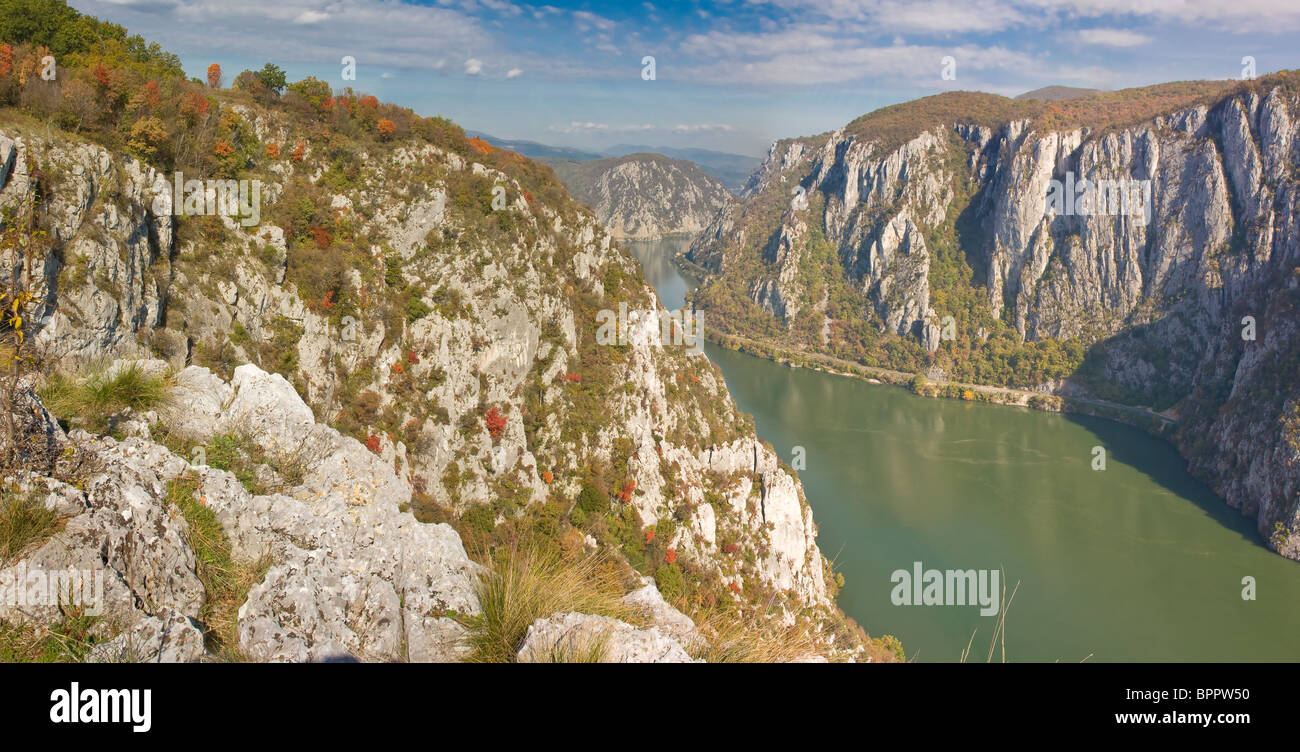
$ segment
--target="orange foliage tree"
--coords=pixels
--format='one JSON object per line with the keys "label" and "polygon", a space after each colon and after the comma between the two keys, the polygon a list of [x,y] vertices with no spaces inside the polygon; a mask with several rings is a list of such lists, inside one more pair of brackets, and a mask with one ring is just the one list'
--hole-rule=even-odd
{"label": "orange foliage tree", "polygon": [[501,414],[498,408],[494,406],[485,414],[485,422],[490,434],[494,438],[499,437],[507,423],[507,418]]}
{"label": "orange foliage tree", "polygon": [[386,140],[392,136],[396,129],[396,126],[394,122],[386,118],[380,118],[377,123],[377,130],[381,138]]}
{"label": "orange foliage tree", "polygon": [[216,63],[212,63],[207,68],[207,79],[208,85],[212,88],[219,88],[221,83],[222,73],[220,65]]}

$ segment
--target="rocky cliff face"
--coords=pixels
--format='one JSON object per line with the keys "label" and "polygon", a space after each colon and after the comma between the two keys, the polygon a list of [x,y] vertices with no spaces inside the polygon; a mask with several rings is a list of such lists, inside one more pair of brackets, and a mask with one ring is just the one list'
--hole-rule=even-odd
{"label": "rocky cliff face", "polygon": [[617,240],[647,240],[673,236],[693,236],[702,230],[717,211],[732,200],[732,196],[718,180],[706,174],[695,164],[654,154],[634,154],[622,157],[579,163],[551,163],[574,197],[591,207],[602,225]]}
{"label": "rocky cliff face", "polygon": [[[1016,340],[1077,342],[1089,348],[1087,366],[1055,389],[1173,410],[1183,419],[1177,441],[1195,473],[1209,480],[1230,504],[1258,520],[1259,530],[1281,554],[1300,559],[1300,444],[1296,431],[1300,394],[1296,304],[1300,297],[1300,211],[1297,77],[1283,74],[1126,126],[1054,128],[1049,121],[1012,117],[994,126],[961,118],[917,122],[907,138],[874,136],[861,126],[806,139],[778,142],[746,187],[741,202],[720,212],[694,243],[689,257],[713,272],[712,282],[732,290],[791,330],[811,315],[814,330],[838,322],[805,290],[810,275],[841,279],[875,329],[921,345],[932,363],[979,346],[996,322],[1013,329]],[[954,304],[960,287],[935,266],[935,243],[959,250],[982,301],[971,312]],[[804,260],[820,241],[829,244],[835,260],[828,273]],[[941,325],[947,315],[954,316],[954,345],[945,345]],[[1080,180],[1114,191],[1083,199]],[[814,349],[824,341],[795,336]],[[943,284],[943,299],[936,304],[934,285]]]}
{"label": "rocky cliff face", "polygon": [[[309,278],[284,227],[266,219],[307,191],[322,192],[327,162],[310,151],[302,162],[281,161],[262,172],[263,224],[246,228],[232,217],[175,218],[157,210],[158,173],[136,160],[93,146],[8,125],[0,142],[0,203],[13,204],[40,174],[51,247],[30,283],[44,304],[33,341],[55,367],[72,371],[116,358],[159,358],[178,374],[184,411],[162,419],[164,434],[201,446],[215,435],[236,431],[269,448],[314,447],[317,452],[306,481],[283,494],[259,497],[221,472],[199,468],[200,490],[239,553],[269,552],[275,562],[240,612],[240,639],[251,657],[269,660],[312,660],[340,652],[363,658],[454,659],[455,628],[432,612],[475,613],[465,581],[475,570],[450,527],[423,525],[402,510],[409,507],[455,518],[480,507],[489,511],[487,528],[522,518],[542,504],[566,508],[591,484],[609,500],[608,522],[590,520],[589,544],[619,553],[656,528],[690,579],[739,601],[774,598],[778,621],[810,623],[818,631],[843,618],[833,604],[829,572],[802,489],[734,405],[715,366],[664,339],[651,318],[630,326],[626,346],[596,343],[599,310],[660,308],[637,265],[587,211],[534,200],[514,176],[429,144],[402,144],[362,157],[363,170],[349,185],[326,192],[338,228],[347,228],[357,262],[341,272],[347,303],[311,296],[293,280]],[[104,493],[126,476],[143,490],[132,503],[155,504],[166,481],[187,470],[184,462],[147,441],[148,430],[122,442],[76,434],[71,438],[107,466]],[[238,111],[263,140],[292,141],[291,127],[273,112],[245,108]],[[101,500],[93,491],[73,494],[82,514],[120,514],[124,501]],[[182,623],[156,609],[124,620],[129,628],[149,618],[151,639]],[[162,597],[185,619],[194,619],[194,593]],[[181,546],[160,566],[193,571]],[[499,185],[509,199],[504,208],[488,209]],[[398,292],[410,296],[404,308],[380,303]],[[826,651],[852,650],[850,645],[829,636]]]}

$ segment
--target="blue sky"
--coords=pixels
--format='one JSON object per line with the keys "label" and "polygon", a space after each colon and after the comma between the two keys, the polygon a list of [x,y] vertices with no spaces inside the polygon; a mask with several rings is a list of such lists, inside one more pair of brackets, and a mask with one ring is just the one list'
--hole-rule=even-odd
{"label": "blue sky", "polygon": [[[776,138],[825,132],[881,106],[953,89],[981,90],[1010,96],[1051,83],[1111,89],[1176,80],[1241,77],[1243,56],[1253,56],[1258,74],[1300,67],[1300,0],[915,0],[721,0],[717,2],[527,3],[500,0],[69,0],[78,10],[117,22],[179,54],[190,74],[200,77],[209,62],[219,62],[228,76],[272,60],[296,79],[309,75],[354,88],[497,136],[600,149],[618,143],[700,147],[758,155]],[[357,81],[342,81],[340,59],[347,54],[357,59]],[[641,60],[654,56],[656,80],[643,80]],[[955,60],[955,80],[941,77],[945,55]]]}

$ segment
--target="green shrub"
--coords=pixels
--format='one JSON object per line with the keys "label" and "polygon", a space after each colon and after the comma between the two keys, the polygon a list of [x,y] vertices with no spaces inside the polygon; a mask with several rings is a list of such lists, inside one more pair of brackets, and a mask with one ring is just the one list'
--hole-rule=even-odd
{"label": "green shrub", "polygon": [[610,501],[608,495],[602,491],[593,483],[585,482],[582,486],[578,499],[577,507],[588,515],[604,513],[609,507]]}
{"label": "green shrub", "polygon": [[655,575],[655,580],[658,588],[663,597],[670,602],[675,601],[685,593],[685,582],[681,569],[675,564],[670,564],[659,568]]}

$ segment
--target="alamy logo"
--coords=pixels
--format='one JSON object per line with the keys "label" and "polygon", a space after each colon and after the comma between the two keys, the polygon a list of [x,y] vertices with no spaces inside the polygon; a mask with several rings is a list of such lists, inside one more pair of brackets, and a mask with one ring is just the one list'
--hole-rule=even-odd
{"label": "alamy logo", "polygon": [[51,607],[72,606],[83,608],[85,615],[94,616],[102,614],[104,590],[104,569],[78,570],[70,568],[65,570],[47,570],[29,567],[25,561],[10,569],[0,572],[0,603],[20,608],[31,606],[47,606]]}
{"label": "alamy logo", "polygon": [[911,571],[900,569],[892,572],[891,579],[895,586],[890,594],[893,605],[959,605],[979,605],[981,616],[992,616],[999,612],[999,582],[1000,572],[996,570],[923,570],[922,562],[916,560]]}
{"label": "alamy logo", "polygon": [[1123,216],[1130,217],[1144,226],[1149,223],[1152,215],[1152,188],[1150,180],[1139,180],[1126,178],[1089,180],[1076,178],[1074,172],[1067,172],[1063,181],[1054,178],[1050,181],[1047,196],[1047,209],[1057,215],[1096,216]]}
{"label": "alamy logo", "polygon": [[608,309],[597,312],[596,320],[599,325],[596,334],[596,342],[600,345],[627,345],[629,341],[629,329],[644,322],[657,322],[660,341],[663,347],[676,346],[685,346],[689,354],[695,355],[703,352],[702,322],[700,313],[684,309],[672,312],[665,310],[629,311],[626,303],[620,303],[618,312]]}
{"label": "alamy logo", "polygon": [[260,224],[261,181],[244,179],[207,180],[191,179],[186,181],[178,170],[174,175],[171,185],[162,174],[154,182],[153,189],[155,196],[152,205],[154,216],[175,215],[197,216],[214,215],[236,217],[244,227]]}
{"label": "alamy logo", "polygon": [[69,689],[56,689],[51,694],[50,722],[57,723],[131,723],[133,732],[148,732],[151,728],[151,690],[103,689],[80,689],[78,682],[72,682]]}

